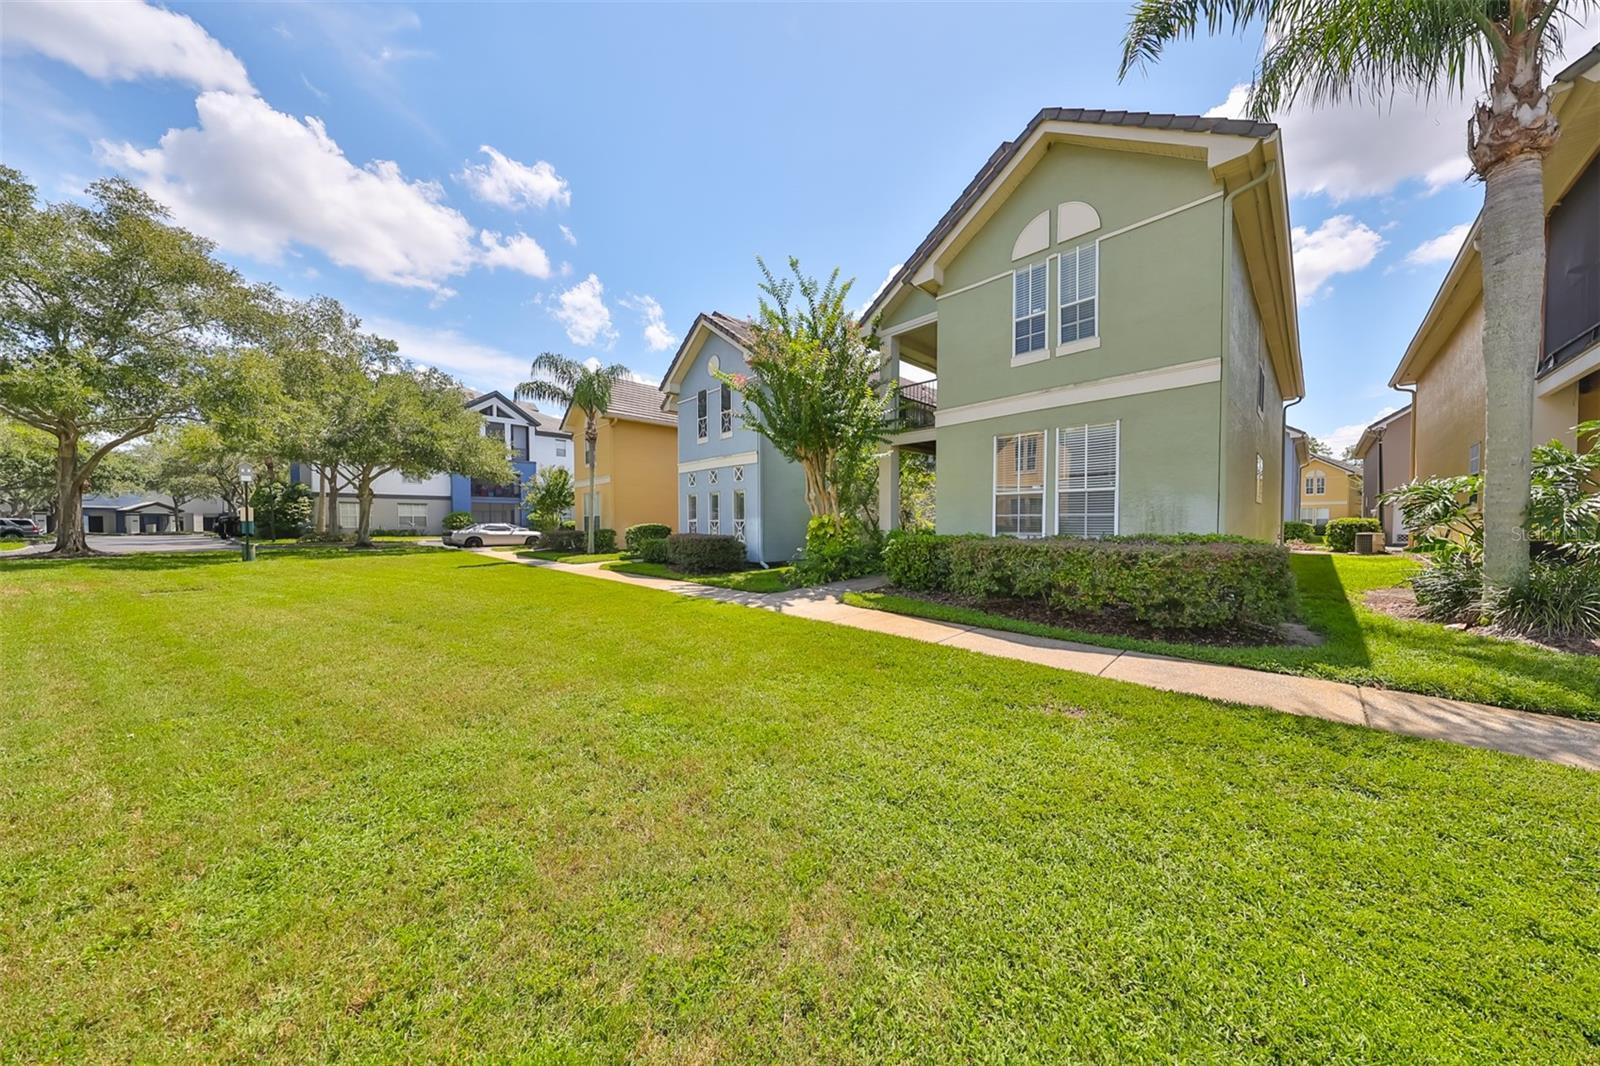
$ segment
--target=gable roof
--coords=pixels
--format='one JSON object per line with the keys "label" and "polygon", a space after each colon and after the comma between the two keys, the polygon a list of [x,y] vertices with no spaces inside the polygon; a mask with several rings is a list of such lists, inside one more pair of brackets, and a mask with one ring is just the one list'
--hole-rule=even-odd
{"label": "gable roof", "polygon": [[1318,454],[1312,454],[1307,461],[1307,465],[1312,462],[1321,461],[1329,465],[1340,469],[1349,474],[1360,475],[1363,471],[1362,466],[1358,463],[1335,458],[1330,456]]}
{"label": "gable roof", "polygon": [[[620,378],[613,382],[610,402],[604,417],[675,426],[677,419],[661,410],[659,390],[656,386],[628,378]],[[570,404],[563,415],[562,425],[566,425],[573,412]]]}
{"label": "gable roof", "polygon": [[1265,210],[1246,211],[1242,200],[1235,206],[1240,240],[1246,249],[1247,274],[1259,303],[1279,385],[1286,399],[1304,395],[1289,231],[1287,185],[1281,164],[1276,123],[1194,115],[1059,108],[1042,108],[1015,139],[1001,143],[923,240],[873,299],[858,320],[866,326],[911,286],[936,294],[942,283],[941,254],[959,245],[962,234],[985,222],[986,203],[1003,187],[1021,180],[1051,140],[1128,150],[1152,151],[1202,160],[1225,189],[1250,190],[1267,202]]}
{"label": "gable roof", "polygon": [[671,398],[676,396],[683,377],[708,336],[718,336],[742,351],[748,351],[754,322],[714,311],[698,315],[673,358],[659,388],[663,395],[658,398],[658,407],[664,410]]}
{"label": "gable roof", "polygon": [[551,417],[539,411],[534,407],[515,401],[495,389],[488,392],[471,396],[465,402],[465,407],[476,408],[479,404],[492,400],[498,401],[511,414],[521,418],[539,435],[571,439],[571,434],[561,430],[558,423]]}
{"label": "gable roof", "polygon": [[1411,414],[1412,406],[1408,404],[1398,410],[1382,417],[1369,424],[1364,430],[1355,447],[1355,453],[1364,459],[1366,454],[1377,442],[1382,431]]}

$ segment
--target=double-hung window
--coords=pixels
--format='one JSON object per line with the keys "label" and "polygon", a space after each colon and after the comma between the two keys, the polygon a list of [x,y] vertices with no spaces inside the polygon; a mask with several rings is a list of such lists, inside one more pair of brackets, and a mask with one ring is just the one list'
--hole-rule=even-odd
{"label": "double-hung window", "polygon": [[732,534],[743,543],[746,536],[746,513],[745,492],[741,490],[734,490],[732,495],[733,527]]}
{"label": "double-hung window", "polygon": [[698,533],[698,497],[689,493],[686,497],[686,532],[691,533]]}
{"label": "double-hung window", "polygon": [[697,441],[703,443],[708,439],[708,414],[707,391],[703,389],[698,391],[697,398]]}
{"label": "double-hung window", "polygon": [[1118,529],[1119,438],[1120,422],[1062,428],[1058,430],[1058,499],[1057,532],[1061,535],[1083,537],[1114,536]]}
{"label": "double-hung window", "polygon": [[1038,431],[995,437],[995,485],[994,534],[1022,537],[1038,537],[1044,535],[1044,504],[1045,482],[1044,466],[1045,432]]}
{"label": "double-hung window", "polygon": [[359,523],[359,502],[354,499],[338,499],[338,518],[341,528],[348,529],[354,529]]}
{"label": "double-hung window", "polygon": [[426,530],[428,523],[428,504],[421,502],[412,502],[402,501],[397,504],[398,522],[400,527],[419,533]]}
{"label": "double-hung window", "polygon": [[1326,479],[1324,474],[1308,474],[1305,479],[1305,495],[1323,495],[1326,491]]}
{"label": "double-hung window", "polygon": [[720,534],[720,493],[710,493],[709,501],[708,534]]}
{"label": "double-hung window", "polygon": [[1064,345],[1091,339],[1097,336],[1098,255],[1096,242],[1090,242],[1062,254],[1060,258],[1060,343]]}
{"label": "double-hung window", "polygon": [[1475,475],[1481,473],[1481,457],[1482,447],[1480,442],[1474,442],[1469,446],[1468,465],[1468,474]]}
{"label": "double-hung window", "polygon": [[1047,349],[1046,322],[1047,280],[1048,263],[1046,262],[1014,272],[1014,336],[1013,357],[1023,356]]}
{"label": "double-hung window", "polygon": [[732,415],[731,386],[726,382],[722,382],[720,390],[720,435],[725,436],[731,435],[732,429]]}

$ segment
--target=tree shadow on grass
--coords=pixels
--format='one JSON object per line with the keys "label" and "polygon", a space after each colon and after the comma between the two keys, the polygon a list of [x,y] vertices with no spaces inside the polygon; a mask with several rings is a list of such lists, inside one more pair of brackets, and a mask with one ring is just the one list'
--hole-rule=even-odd
{"label": "tree shadow on grass", "polygon": [[1371,666],[1372,660],[1360,618],[1330,554],[1303,555],[1295,569],[1300,603],[1300,614],[1305,623],[1324,638],[1325,642],[1320,648],[1309,651],[1305,659],[1313,661],[1324,656],[1342,665]]}

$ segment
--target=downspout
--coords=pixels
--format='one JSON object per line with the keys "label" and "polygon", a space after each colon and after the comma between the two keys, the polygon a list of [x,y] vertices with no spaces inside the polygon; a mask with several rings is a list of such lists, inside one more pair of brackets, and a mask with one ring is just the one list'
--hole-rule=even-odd
{"label": "downspout", "polygon": [[[1282,418],[1280,455],[1287,456],[1289,443],[1287,414],[1288,410],[1302,402],[1305,397],[1302,395],[1282,407]],[[1299,520],[1300,478],[1299,469],[1297,465],[1294,476],[1296,506],[1293,515],[1293,520]],[[1280,498],[1280,521],[1277,541],[1283,544],[1283,523],[1290,520],[1290,516],[1282,514],[1282,502]],[[1282,487],[1280,478],[1280,497]]]}
{"label": "downspout", "polygon": [[1397,385],[1391,387],[1398,391],[1408,395],[1411,410],[1410,425],[1410,456],[1408,474],[1408,480],[1416,480],[1417,454],[1417,386],[1406,387]]}
{"label": "downspout", "polygon": [[1221,318],[1219,355],[1219,410],[1217,504],[1216,533],[1224,533],[1226,477],[1227,389],[1229,358],[1229,344],[1231,337],[1231,289],[1233,222],[1233,203],[1239,196],[1265,181],[1277,172],[1277,161],[1269,161],[1262,173],[1226,195],[1223,203]]}

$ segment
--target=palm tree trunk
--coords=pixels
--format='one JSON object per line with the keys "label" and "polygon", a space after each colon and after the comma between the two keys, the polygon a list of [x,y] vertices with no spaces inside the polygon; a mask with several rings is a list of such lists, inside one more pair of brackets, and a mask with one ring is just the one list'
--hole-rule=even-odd
{"label": "palm tree trunk", "polygon": [[1511,157],[1485,174],[1485,205],[1479,244],[1482,263],[1485,319],[1482,339],[1486,387],[1486,439],[1484,451],[1484,578],[1491,587],[1506,588],[1527,574],[1530,555],[1524,524],[1530,491],[1530,461],[1535,373],[1541,354],[1545,267],[1544,202],[1541,154],[1531,152]]}

